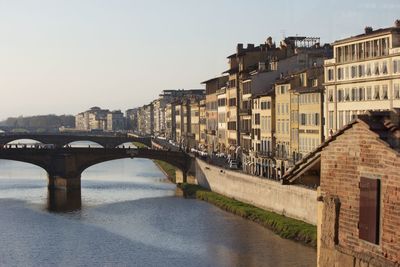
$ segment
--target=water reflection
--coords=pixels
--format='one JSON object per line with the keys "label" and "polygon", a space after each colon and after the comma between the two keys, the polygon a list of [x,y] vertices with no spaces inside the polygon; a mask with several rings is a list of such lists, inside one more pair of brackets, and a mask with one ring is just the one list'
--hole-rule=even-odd
{"label": "water reflection", "polygon": [[78,211],[82,208],[81,190],[68,190],[52,189],[48,189],[47,194],[47,210],[53,212],[71,212]]}
{"label": "water reflection", "polygon": [[41,169],[32,165],[10,161],[0,161],[0,229],[7,229],[0,232],[0,266],[172,266],[177,267],[196,266],[316,266],[316,254],[314,250],[288,240],[284,240],[258,225],[226,212],[204,202],[174,196],[176,187],[168,182],[152,161],[144,159],[125,159],[107,162],[90,167],[82,175],[82,191],[47,190],[46,173]]}

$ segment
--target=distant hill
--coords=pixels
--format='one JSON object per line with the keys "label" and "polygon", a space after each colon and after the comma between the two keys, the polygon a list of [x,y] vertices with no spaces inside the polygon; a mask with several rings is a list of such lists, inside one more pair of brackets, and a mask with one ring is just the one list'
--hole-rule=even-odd
{"label": "distant hill", "polygon": [[62,126],[70,128],[71,127],[75,127],[75,117],[71,115],[59,115],[61,116],[53,115],[37,115],[39,116],[17,117],[10,117],[5,120],[0,122],[0,125],[10,127],[24,129],[22,128],[40,129],[38,128],[45,129],[53,129],[58,128]]}

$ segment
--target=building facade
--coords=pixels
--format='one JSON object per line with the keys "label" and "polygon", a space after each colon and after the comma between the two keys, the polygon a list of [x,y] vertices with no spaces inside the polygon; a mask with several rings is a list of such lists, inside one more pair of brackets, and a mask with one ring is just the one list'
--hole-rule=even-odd
{"label": "building facade", "polygon": [[333,58],[325,61],[325,102],[324,117],[326,118],[325,135],[327,136],[335,132],[353,119],[358,115],[363,113],[368,110],[387,110],[400,106],[400,23],[397,21],[394,27],[382,29],[374,30],[370,27],[365,27],[365,33],[352,37],[336,41],[333,45],[334,53]]}

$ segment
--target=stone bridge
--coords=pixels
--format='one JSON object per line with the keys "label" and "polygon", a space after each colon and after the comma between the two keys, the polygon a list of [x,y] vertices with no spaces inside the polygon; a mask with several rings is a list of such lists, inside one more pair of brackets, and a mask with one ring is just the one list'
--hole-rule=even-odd
{"label": "stone bridge", "polygon": [[161,160],[171,164],[181,170],[185,181],[187,173],[190,167],[191,160],[190,156],[183,152],[162,150],[157,150],[144,148],[140,149],[128,148],[72,148],[68,147],[48,148],[14,147],[16,148],[0,148],[0,159],[14,160],[33,164],[42,168],[48,173],[48,183],[49,189],[64,189],[69,190],[76,189],[80,190],[81,184],[81,175],[84,170],[93,165],[103,162],[117,159],[130,158],[143,158]]}
{"label": "stone bridge", "polygon": [[125,136],[99,135],[95,135],[63,134],[39,134],[27,133],[25,134],[8,134],[0,135],[0,145],[4,145],[10,142],[22,139],[31,139],[40,142],[44,144],[53,144],[57,147],[62,147],[73,142],[80,141],[90,141],[98,144],[106,148],[114,148],[122,144],[129,142],[137,142],[142,143],[150,147],[151,145],[151,137],[141,137]]}

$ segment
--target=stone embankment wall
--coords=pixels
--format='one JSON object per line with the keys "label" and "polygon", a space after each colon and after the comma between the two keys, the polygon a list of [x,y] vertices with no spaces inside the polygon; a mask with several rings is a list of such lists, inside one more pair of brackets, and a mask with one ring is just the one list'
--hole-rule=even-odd
{"label": "stone embankment wall", "polygon": [[304,221],[311,224],[316,225],[317,221],[317,191],[297,186],[289,185],[282,185],[278,182],[254,176],[248,175],[235,171],[226,170],[209,164],[196,158],[194,167],[198,184],[213,191],[218,193],[258,207],[267,210],[273,211],[286,216]]}

